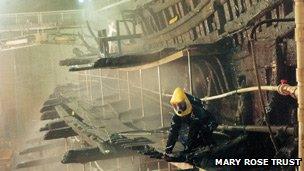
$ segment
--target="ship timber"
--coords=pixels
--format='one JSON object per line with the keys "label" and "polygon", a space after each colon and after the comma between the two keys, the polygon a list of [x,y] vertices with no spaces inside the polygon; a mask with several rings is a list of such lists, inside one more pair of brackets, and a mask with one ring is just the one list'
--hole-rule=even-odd
{"label": "ship timber", "polygon": [[[161,158],[165,145],[171,118],[169,100],[172,91],[176,86],[181,86],[199,98],[214,96],[244,87],[257,86],[252,59],[252,49],[249,42],[254,41],[255,54],[258,59],[257,64],[257,71],[260,76],[261,85],[278,85],[283,80],[287,80],[290,85],[296,85],[295,74],[296,59],[294,35],[294,25],[293,0],[261,0],[180,0],[164,1],[158,0],[142,4],[132,11],[132,21],[143,29],[140,38],[136,32],[127,36],[106,37],[106,35],[99,35],[100,45],[99,49],[103,50],[105,57],[88,55],[88,57],[70,58],[60,63],[70,67],[70,71],[77,71],[79,76],[79,85],[58,87],[49,101],[61,102],[54,107],[61,119],[83,140],[94,149],[98,148],[98,157],[119,155],[120,149],[135,151],[157,158]],[[266,157],[270,158],[275,156],[288,158],[295,157],[297,144],[295,140],[297,136],[294,130],[296,126],[296,100],[291,97],[268,91],[261,94],[266,101],[266,106],[261,105],[258,93],[254,92],[234,95],[217,100],[205,102],[207,109],[215,114],[221,125],[214,134],[218,141],[218,146],[213,149],[201,149],[195,153],[189,154],[189,163],[194,166],[203,167],[213,165],[202,161],[206,159],[249,155],[253,158]],[[135,39],[141,40],[143,47],[132,53],[124,52],[124,47],[119,47],[119,52],[114,54],[107,52],[107,42],[116,41],[122,46],[120,40]],[[273,133],[275,142],[279,145],[276,153],[262,114],[265,107],[267,107],[267,120]],[[275,22],[266,22],[258,27],[257,31],[252,33],[252,28],[261,21],[272,19],[290,19],[289,23]],[[183,151],[182,146],[178,144],[175,151]],[[251,150],[246,149],[247,145],[252,146]],[[176,81],[173,77],[180,77]]]}

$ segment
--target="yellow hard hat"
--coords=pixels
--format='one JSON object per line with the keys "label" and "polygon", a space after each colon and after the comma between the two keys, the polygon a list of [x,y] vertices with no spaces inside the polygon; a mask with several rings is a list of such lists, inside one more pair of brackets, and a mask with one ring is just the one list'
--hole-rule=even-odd
{"label": "yellow hard hat", "polygon": [[170,101],[171,105],[172,105],[175,113],[179,116],[185,116],[191,113],[192,111],[192,106],[183,89],[179,87],[177,87],[174,91],[174,92]]}

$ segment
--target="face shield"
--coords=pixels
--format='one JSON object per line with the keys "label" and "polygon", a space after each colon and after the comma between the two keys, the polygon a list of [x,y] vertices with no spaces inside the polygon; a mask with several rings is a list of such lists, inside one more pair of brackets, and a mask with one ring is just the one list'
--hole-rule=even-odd
{"label": "face shield", "polygon": [[184,91],[180,88],[176,88],[174,92],[170,101],[171,104],[173,108],[175,113],[179,116],[184,116],[190,114],[192,111],[192,106]]}
{"label": "face shield", "polygon": [[172,104],[173,107],[176,112],[180,114],[186,110],[187,109],[187,105],[185,101],[183,101],[181,102],[176,104]]}

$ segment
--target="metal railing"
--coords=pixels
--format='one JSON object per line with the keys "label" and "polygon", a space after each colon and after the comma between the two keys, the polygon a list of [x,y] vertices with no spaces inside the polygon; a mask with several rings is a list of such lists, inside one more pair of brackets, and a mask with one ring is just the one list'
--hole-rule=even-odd
{"label": "metal railing", "polygon": [[4,14],[0,14],[0,31],[20,31],[46,29],[54,28],[59,27],[78,27],[84,24],[91,14],[95,15],[99,15],[99,12],[104,11],[130,1],[131,0],[109,0],[104,2],[103,7],[91,12],[93,13],[88,14],[86,10],[78,9],[80,10],[68,10],[56,11],[38,12],[16,13]]}
{"label": "metal railing", "polygon": [[[162,79],[161,69],[161,65],[156,66],[157,78],[157,84],[158,90],[154,90],[148,89],[143,86],[144,85],[143,80],[143,74],[144,70],[137,70],[137,71],[139,75],[140,86],[136,86],[131,80],[130,82],[129,76],[130,72],[129,71],[125,71],[127,76],[126,80],[119,77],[119,74],[115,77],[102,76],[102,70],[100,69],[100,75],[92,74],[90,70],[88,71],[78,72],[79,76],[84,76],[85,78],[85,84],[87,88],[87,94],[91,101],[93,101],[92,94],[93,94],[92,89],[92,82],[88,79],[92,80],[92,78],[100,78],[102,102],[103,98],[104,94],[103,95],[104,89],[103,80],[106,79],[112,80],[116,80],[118,85],[118,89],[116,90],[119,94],[119,98],[121,95],[120,86],[120,82],[122,81],[127,83],[128,107],[130,109],[132,108],[131,101],[131,93],[130,89],[135,88],[140,90],[140,93],[141,109],[142,107],[141,114],[143,118],[145,116],[144,95],[143,91],[152,93],[159,96],[158,101],[159,101],[160,115],[160,121],[161,127],[164,127],[164,116],[163,112],[164,112],[163,106],[169,106],[170,108],[169,104],[165,103],[164,104],[163,97],[171,97],[171,94],[167,94],[163,92],[162,88],[161,77]],[[186,49],[187,55],[186,54],[187,59],[188,75],[190,86],[192,85],[192,70],[190,54],[188,49]],[[190,91],[192,94],[192,87],[191,87]]]}
{"label": "metal railing", "polygon": [[[158,89],[153,90],[148,88],[144,87],[143,78],[143,74],[145,70],[140,69],[136,71],[139,77],[139,86],[134,84],[129,78],[130,71],[126,71],[127,78],[124,79],[120,78],[119,73],[115,76],[105,76],[100,73],[99,75],[93,74],[89,71],[78,72],[79,76],[85,76],[85,83],[87,87],[92,87],[91,83],[92,78],[99,78],[101,85],[102,99],[103,97],[103,92],[105,87],[110,89],[114,91],[116,90],[121,97],[121,91],[127,91],[128,101],[130,110],[132,108],[131,103],[131,89],[138,89],[140,93],[141,109],[141,114],[143,118],[145,115],[145,106],[143,102],[146,97],[144,94],[148,92],[158,96],[157,102],[159,102],[160,112],[160,123],[163,128],[164,126],[164,122],[163,107],[170,107],[169,102],[164,102],[163,98],[169,98],[173,95],[163,92],[161,80],[162,76],[161,71],[161,64],[155,67],[152,67],[156,69],[155,72],[157,72],[157,78],[156,82]],[[216,95],[210,96],[210,94],[205,97],[201,97],[201,101],[210,101],[224,98],[242,93],[247,93],[257,91],[257,87],[249,87],[233,90],[226,89],[226,92],[217,93]],[[187,49],[186,57],[187,61],[186,65],[188,70],[188,81],[190,85],[190,94],[193,90],[192,77],[192,67],[190,54]],[[274,92],[278,91],[278,86],[262,86],[262,91],[274,91]],[[109,80],[116,81],[118,86],[116,87],[107,86],[104,84],[104,80]],[[93,95],[92,89],[88,89],[87,93],[92,101],[92,93]],[[127,89],[121,89],[121,82],[127,83]]]}
{"label": "metal railing", "polygon": [[83,10],[68,10],[64,11],[59,11],[37,12],[24,13],[4,14],[0,14],[0,30],[4,31],[13,30],[20,30],[41,29],[45,29],[55,27],[76,27],[82,25],[85,21],[85,11]]}

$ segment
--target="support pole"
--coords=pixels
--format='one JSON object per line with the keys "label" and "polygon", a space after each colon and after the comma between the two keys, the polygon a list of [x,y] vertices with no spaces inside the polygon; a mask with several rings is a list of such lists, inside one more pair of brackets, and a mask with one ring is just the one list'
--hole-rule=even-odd
{"label": "support pole", "polygon": [[188,49],[187,48],[187,53],[188,67],[189,82],[189,85],[190,93],[193,94],[193,87],[192,84],[193,86],[192,77],[192,73],[191,60],[190,53]]}
{"label": "support pole", "polygon": [[[296,25],[295,32],[295,38],[297,46],[297,71],[298,93],[298,137],[298,149],[298,154],[299,158],[304,158],[304,17],[303,19],[304,13],[304,0],[295,0],[295,21]],[[303,171],[304,167],[303,162],[302,162],[299,167],[299,171]]]}
{"label": "support pole", "polygon": [[[118,19],[116,22],[117,35],[119,38],[120,34],[120,22]],[[121,40],[119,40],[117,41],[118,49],[118,53],[121,54],[122,54]]]}
{"label": "support pole", "polygon": [[158,75],[158,82],[159,94],[160,108],[161,122],[161,127],[164,127],[163,111],[162,104],[163,104],[162,97],[161,81],[161,79],[160,66],[157,67]]}
{"label": "support pole", "polygon": [[101,93],[102,105],[106,104],[104,103],[104,99],[103,86],[102,74],[102,70],[100,68],[100,89]]}
{"label": "support pole", "polygon": [[93,93],[92,86],[92,80],[91,71],[89,71],[89,85],[90,89],[88,90],[90,90],[89,95],[90,93],[90,101],[93,102],[93,96],[92,91]]}
{"label": "support pole", "polygon": [[127,70],[127,82],[128,96],[128,104],[129,102],[128,106],[130,110],[131,108],[131,102],[130,89],[129,75],[129,73]]}
{"label": "support pole", "polygon": [[120,161],[118,157],[116,160],[117,167],[117,171],[120,171]]}
{"label": "support pole", "polygon": [[120,101],[121,99],[121,91],[120,78],[120,72],[117,68],[117,74],[118,80],[117,78],[118,90],[118,95]]}
{"label": "support pole", "polygon": [[[14,106],[16,110],[15,114],[16,120],[16,128],[15,132],[16,130],[16,134],[19,138],[21,130],[23,130],[22,123],[23,125],[22,120],[19,112],[18,101],[18,91],[17,93],[18,88],[17,87],[18,83],[17,80],[18,82],[17,75],[18,75],[17,70],[16,59],[16,55],[14,55],[13,58],[13,64],[14,68],[13,66],[14,80],[14,98],[15,106]],[[16,15],[16,21],[17,19],[17,13]]]}
{"label": "support pole", "polygon": [[88,74],[86,73],[89,71],[85,71],[85,79],[86,91],[87,95],[86,93],[86,97],[89,97],[90,96],[89,93],[88,78]]}
{"label": "support pole", "polygon": [[142,117],[146,116],[145,115],[144,106],[144,101],[143,97],[144,99],[143,94],[143,80],[142,75],[142,71],[140,68],[139,72],[140,82],[140,88],[141,102],[142,113]]}
{"label": "support pole", "polygon": [[64,15],[65,14],[61,13],[61,22],[64,23]]}
{"label": "support pole", "polygon": [[168,171],[172,171],[171,165],[168,161],[168,165],[167,163],[168,167]]}
{"label": "support pole", "polygon": [[[65,151],[68,151],[69,150],[68,145],[68,138],[65,138]],[[66,167],[66,171],[69,171],[69,165],[67,163]]]}
{"label": "support pole", "polygon": [[77,72],[78,74],[78,87],[79,91],[78,92],[78,96],[81,97],[81,93],[80,88],[82,87],[82,83],[81,76],[82,78],[81,73],[82,72]]}
{"label": "support pole", "polygon": [[[100,69],[100,86],[101,98],[102,102],[100,103],[103,105],[105,105],[104,98],[103,84],[103,80],[102,77],[103,77],[102,73],[102,69]],[[105,114],[104,107],[102,107],[102,112],[103,118],[105,118]]]}

